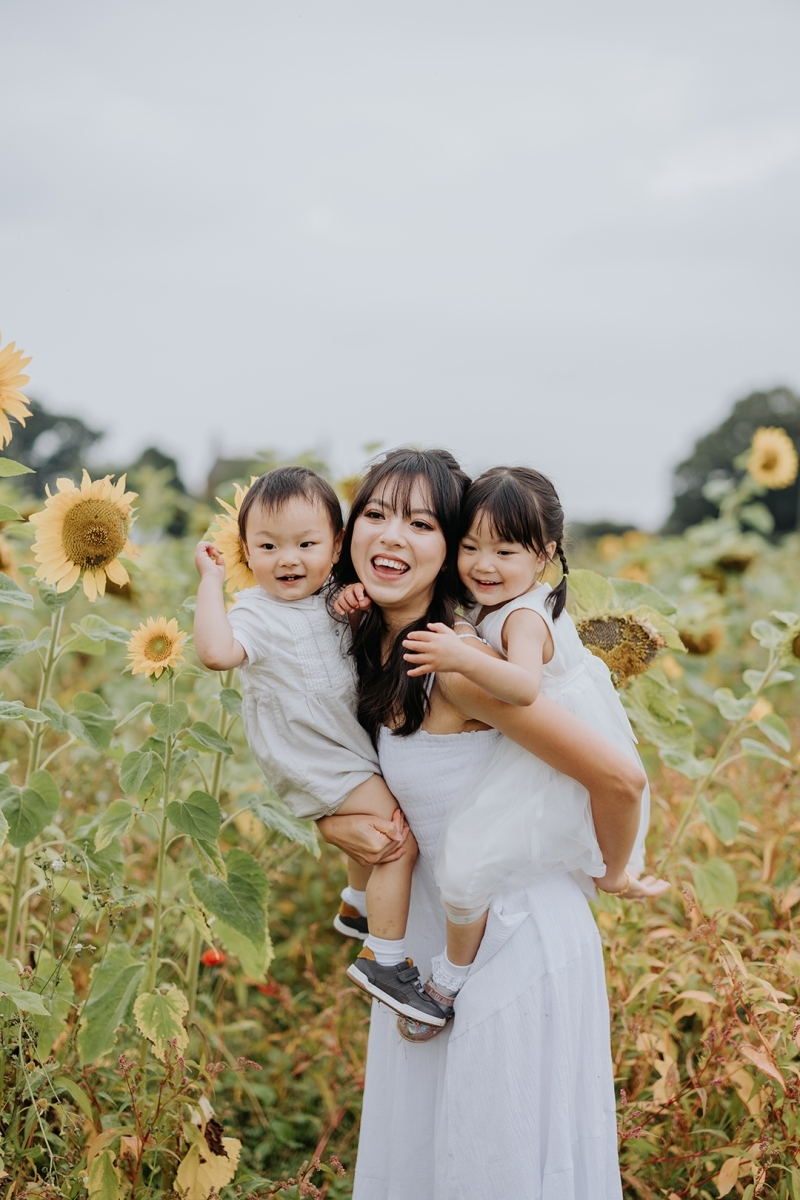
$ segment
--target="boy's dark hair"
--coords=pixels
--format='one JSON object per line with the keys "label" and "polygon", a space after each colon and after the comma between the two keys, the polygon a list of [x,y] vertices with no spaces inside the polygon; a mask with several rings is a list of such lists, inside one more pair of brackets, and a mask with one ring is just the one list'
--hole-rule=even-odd
{"label": "boy's dark hair", "polygon": [[546,554],[546,543],[555,542],[556,547],[553,558],[559,557],[563,572],[562,578],[545,602],[552,606],[553,619],[559,618],[566,604],[568,567],[564,547],[564,513],[554,486],[544,475],[530,468],[522,467],[495,467],[482,474],[469,486],[462,510],[461,537],[465,536],[476,521],[486,523],[492,536],[504,541],[520,544],[537,554]]}
{"label": "boy's dark hair", "polygon": [[239,511],[238,520],[239,534],[242,544],[246,544],[246,524],[249,511],[256,505],[278,512],[292,498],[301,497],[321,505],[329,517],[335,538],[342,533],[344,526],[341,504],[331,484],[310,468],[299,466],[277,467],[259,477],[246,492]]}
{"label": "boy's dark hair", "polygon": [[358,718],[375,743],[381,726],[396,722],[394,733],[401,736],[413,734],[421,727],[428,705],[428,681],[426,677],[408,677],[402,641],[413,630],[426,630],[428,622],[442,622],[452,627],[458,604],[472,603],[458,577],[457,564],[460,507],[469,478],[449,451],[402,448],[389,452],[369,470],[354,498],[348,520],[340,559],[334,568],[334,580],[341,586],[358,581],[350,556],[354,524],[376,492],[384,494],[388,503],[408,514],[414,485],[419,482],[429,490],[431,505],[446,543],[445,561],[436,581],[432,600],[427,613],[398,633],[388,656],[384,661],[382,647],[386,625],[382,611],[374,604],[363,616],[353,636],[352,653],[356,662],[358,678]]}

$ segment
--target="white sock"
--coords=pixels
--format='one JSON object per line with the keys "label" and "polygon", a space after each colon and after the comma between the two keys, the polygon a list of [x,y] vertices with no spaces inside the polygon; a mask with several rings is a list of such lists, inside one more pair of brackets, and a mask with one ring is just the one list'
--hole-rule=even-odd
{"label": "white sock", "polygon": [[432,961],[432,981],[436,988],[451,995],[457,994],[463,985],[471,968],[472,963],[465,966],[451,963],[445,950],[441,955],[435,957]]}
{"label": "white sock", "polygon": [[357,909],[361,917],[367,917],[366,891],[357,891],[348,884],[341,892],[341,899],[346,903]]}
{"label": "white sock", "polygon": [[404,939],[392,940],[382,939],[370,934],[364,941],[364,947],[372,951],[376,961],[379,965],[392,966],[402,962],[405,958]]}

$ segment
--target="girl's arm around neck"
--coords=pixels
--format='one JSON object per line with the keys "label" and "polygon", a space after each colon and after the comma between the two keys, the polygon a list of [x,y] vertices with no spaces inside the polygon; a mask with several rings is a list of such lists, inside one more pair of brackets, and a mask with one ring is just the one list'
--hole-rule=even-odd
{"label": "girl's arm around neck", "polygon": [[195,562],[201,577],[198,590],[194,624],[194,643],[196,652],[201,661],[207,668],[222,672],[241,665],[246,656],[243,646],[235,639],[225,607],[223,588],[225,570],[222,557],[213,545],[201,541],[197,547]]}

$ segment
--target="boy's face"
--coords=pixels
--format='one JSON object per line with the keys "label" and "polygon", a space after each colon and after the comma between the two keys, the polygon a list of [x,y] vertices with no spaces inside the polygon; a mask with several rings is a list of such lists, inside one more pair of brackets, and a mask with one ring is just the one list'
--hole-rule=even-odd
{"label": "boy's face", "polygon": [[283,600],[299,600],[315,594],[327,582],[332,564],[339,559],[343,534],[335,538],[329,517],[323,505],[302,497],[293,497],[277,510],[254,505],[247,515],[245,553],[258,585],[270,595]]}

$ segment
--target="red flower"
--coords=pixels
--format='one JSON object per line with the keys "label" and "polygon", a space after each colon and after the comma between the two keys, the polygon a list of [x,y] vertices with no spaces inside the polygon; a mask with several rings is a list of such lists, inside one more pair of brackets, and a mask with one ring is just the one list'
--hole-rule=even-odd
{"label": "red flower", "polygon": [[226,961],[226,955],[222,951],[215,948],[209,948],[200,956],[200,962],[206,966],[222,966]]}
{"label": "red flower", "polygon": [[269,982],[271,983],[258,983],[256,986],[258,991],[262,994],[268,996],[275,996],[279,994],[280,990],[279,986],[275,983]]}

